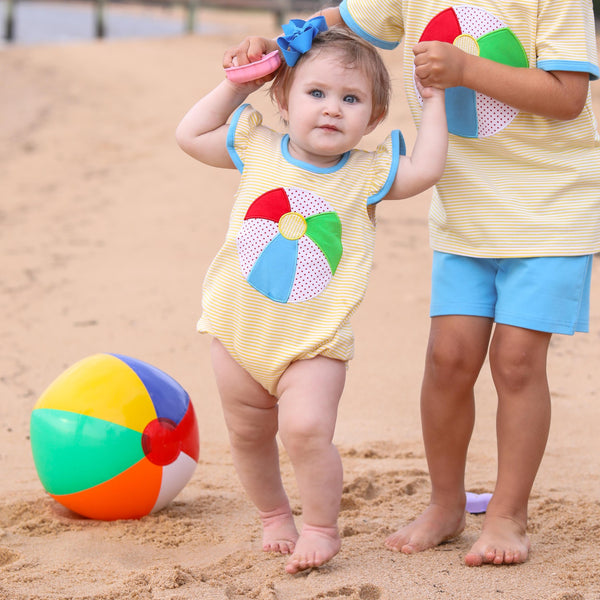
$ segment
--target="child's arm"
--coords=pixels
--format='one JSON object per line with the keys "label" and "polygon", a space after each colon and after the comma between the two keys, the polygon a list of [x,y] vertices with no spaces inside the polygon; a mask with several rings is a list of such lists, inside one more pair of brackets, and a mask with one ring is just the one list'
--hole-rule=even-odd
{"label": "child's arm", "polygon": [[443,89],[456,86],[463,86],[480,92],[522,111],[561,120],[569,120],[577,117],[583,108],[587,97],[589,80],[589,74],[585,73],[565,71],[546,71],[536,68],[525,68],[513,67],[469,54],[448,43],[432,41],[417,43],[413,49],[415,56],[415,72],[424,85]]}
{"label": "child's arm", "polygon": [[260,87],[254,82],[243,84],[236,84],[226,79],[195,104],[182,119],[177,128],[175,134],[177,142],[182,149],[191,156],[208,165],[225,168],[234,168],[235,166],[229,154],[226,143],[229,127],[227,120],[236,109],[242,104],[249,94]]}
{"label": "child's arm", "polygon": [[423,100],[423,107],[422,116],[415,143],[411,156],[401,156],[395,180],[384,199],[401,199],[413,196],[433,186],[441,177],[444,171],[448,146],[448,135],[445,108],[445,95],[443,91],[432,88],[424,88],[417,79],[417,85]]}

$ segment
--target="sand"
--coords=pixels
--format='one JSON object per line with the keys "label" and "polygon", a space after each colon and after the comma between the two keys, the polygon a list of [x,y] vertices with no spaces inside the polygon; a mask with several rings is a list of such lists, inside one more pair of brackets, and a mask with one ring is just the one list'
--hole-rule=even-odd
{"label": "sand", "polygon": [[[203,12],[201,17],[226,26],[228,34],[129,41],[125,40],[4,48],[0,53],[0,315],[0,598],[14,600],[86,599],[221,600],[396,599],[419,600],[590,600],[600,598],[600,436],[600,259],[594,262],[590,333],[553,339],[548,362],[554,414],[549,443],[531,498],[529,530],[533,546],[529,562],[519,566],[467,568],[462,558],[476,537],[483,517],[468,514],[466,532],[456,540],[418,555],[404,556],[383,549],[384,537],[414,516],[428,503],[429,483],[420,432],[418,398],[427,333],[430,257],[427,230],[428,194],[380,207],[374,272],[366,299],[353,321],[357,345],[340,411],[336,437],[346,471],[340,525],[343,536],[343,550],[324,568],[291,576],[284,572],[285,558],[262,553],[256,512],[242,492],[232,465],[219,403],[208,359],[208,339],[195,333],[203,275],[225,232],[237,173],[203,166],[184,155],[174,143],[174,128],[191,103],[222,77],[220,62],[223,51],[249,31],[275,34],[269,15]],[[97,352],[119,352],[148,362],[171,374],[189,392],[199,418],[201,458],[191,481],[164,511],[133,521],[104,522],[81,519],[45,494],[33,465],[29,437],[30,411],[46,387],[68,366]],[[495,399],[487,365],[476,388],[478,417],[469,456],[467,487],[474,492],[492,491],[495,478]],[[384,128],[401,128],[410,145],[415,135],[402,93],[400,52],[385,54],[395,80],[395,103],[388,121],[370,138],[379,139]],[[284,454],[282,468],[296,513],[301,508],[289,463]],[[273,126],[279,123],[265,95],[259,93],[252,99]],[[600,87],[595,83],[596,114],[600,114]]]}

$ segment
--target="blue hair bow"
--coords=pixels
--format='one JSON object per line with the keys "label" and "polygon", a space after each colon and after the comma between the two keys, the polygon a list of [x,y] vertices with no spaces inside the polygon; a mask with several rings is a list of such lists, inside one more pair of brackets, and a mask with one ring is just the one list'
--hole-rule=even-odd
{"label": "blue hair bow", "polygon": [[319,33],[327,30],[327,24],[324,16],[318,16],[305,21],[298,19],[293,19],[288,23],[283,25],[283,29],[284,35],[277,38],[277,43],[281,51],[288,66],[293,67],[302,54],[306,53],[312,47],[312,41]]}

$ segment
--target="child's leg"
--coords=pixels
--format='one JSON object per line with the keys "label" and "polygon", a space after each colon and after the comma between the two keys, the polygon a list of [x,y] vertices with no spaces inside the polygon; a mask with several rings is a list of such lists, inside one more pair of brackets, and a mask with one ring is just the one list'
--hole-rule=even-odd
{"label": "child's leg", "polygon": [[547,353],[551,334],[499,324],[496,328],[490,347],[490,365],[498,397],[497,429],[498,447],[498,473],[496,487],[488,508],[480,537],[465,558],[467,565],[476,566],[484,563],[505,564],[524,562],[528,558],[529,542],[526,532],[528,500],[534,480],[543,456],[549,432],[551,405],[546,370]]}
{"label": "child's leg", "polygon": [[341,545],[337,524],[342,492],[343,477],[341,459],[332,442],[335,428],[338,404],[344,387],[346,368],[343,362],[319,356],[315,358],[292,363],[281,377],[278,385],[280,437],[293,464],[303,508],[303,527],[294,551],[286,566],[288,573],[295,573],[301,570],[322,565],[336,555]]}
{"label": "child's leg", "polygon": [[391,550],[412,553],[431,548],[459,534],[465,526],[465,500],[464,477],[467,451],[474,423],[475,412],[473,388],[486,355],[492,324],[490,319],[480,317],[460,316],[441,316],[432,318],[421,395],[421,412],[424,441],[432,487],[430,503],[426,510],[413,522],[403,527],[386,539],[386,546]]}
{"label": "child's leg", "polygon": [[278,424],[277,399],[271,395],[235,361],[219,341],[214,339],[211,348],[212,360],[229,435],[233,462],[244,489],[259,510],[263,523],[263,550],[276,551],[287,554],[293,551],[298,536],[290,506],[281,481],[278,449],[276,439]]}

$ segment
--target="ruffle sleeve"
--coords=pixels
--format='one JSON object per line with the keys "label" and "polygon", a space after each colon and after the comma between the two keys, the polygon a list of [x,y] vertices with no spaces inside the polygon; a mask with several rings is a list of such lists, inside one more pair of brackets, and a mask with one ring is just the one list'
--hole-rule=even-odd
{"label": "ruffle sleeve", "polygon": [[242,104],[232,115],[227,138],[227,148],[230,156],[238,170],[242,173],[244,167],[246,150],[250,145],[250,141],[262,123],[263,118],[261,114],[248,104]]}
{"label": "ruffle sleeve", "polygon": [[372,205],[377,203],[385,197],[393,183],[396,177],[399,165],[400,156],[405,155],[406,151],[404,139],[399,130],[393,130],[381,144],[376,149],[372,154],[372,188],[367,199],[367,204]]}

